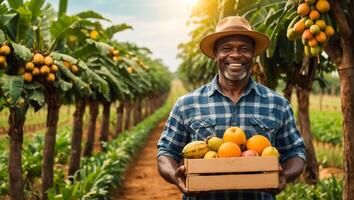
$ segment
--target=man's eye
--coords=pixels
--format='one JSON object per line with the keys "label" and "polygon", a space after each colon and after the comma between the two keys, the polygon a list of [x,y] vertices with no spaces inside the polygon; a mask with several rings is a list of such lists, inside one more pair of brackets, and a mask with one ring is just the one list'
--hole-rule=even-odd
{"label": "man's eye", "polygon": [[243,47],[242,46],[241,51],[246,52],[252,51],[251,50],[251,49],[247,47]]}
{"label": "man's eye", "polygon": [[227,47],[224,47],[222,50],[222,51],[227,52],[231,51],[231,48]]}

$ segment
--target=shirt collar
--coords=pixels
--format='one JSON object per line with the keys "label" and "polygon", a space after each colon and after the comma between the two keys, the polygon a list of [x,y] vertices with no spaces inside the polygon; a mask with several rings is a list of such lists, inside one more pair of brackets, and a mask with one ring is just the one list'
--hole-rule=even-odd
{"label": "shirt collar", "polygon": [[[257,84],[253,79],[254,78],[250,77],[246,90],[244,92],[243,96],[245,96],[249,94],[252,90],[255,90],[258,95],[263,96],[265,95],[260,90]],[[215,91],[218,91],[221,95],[222,93],[219,86],[218,81],[218,75],[216,75],[210,83],[209,86],[208,95],[209,97],[215,93]]]}

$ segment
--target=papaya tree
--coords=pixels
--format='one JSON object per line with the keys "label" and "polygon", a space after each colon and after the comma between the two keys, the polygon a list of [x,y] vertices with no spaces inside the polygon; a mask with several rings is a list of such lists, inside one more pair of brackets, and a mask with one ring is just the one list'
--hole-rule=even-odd
{"label": "papaya tree", "polygon": [[354,149],[354,133],[353,122],[354,118],[353,114],[354,106],[353,102],[354,90],[353,84],[354,64],[354,57],[353,52],[354,40],[353,33],[354,5],[353,1],[345,0],[334,1],[330,0],[330,17],[335,23],[335,29],[337,32],[333,39],[329,41],[325,49],[325,51],[331,59],[336,64],[338,73],[339,74],[340,84],[341,103],[343,119],[343,130],[344,152],[344,181],[345,181],[343,193],[343,199],[348,200],[354,199],[353,195],[354,191]]}

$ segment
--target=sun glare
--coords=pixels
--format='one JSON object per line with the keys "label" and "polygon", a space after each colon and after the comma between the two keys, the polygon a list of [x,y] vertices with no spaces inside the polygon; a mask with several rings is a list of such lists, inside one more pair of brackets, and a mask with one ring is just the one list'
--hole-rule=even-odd
{"label": "sun glare", "polygon": [[188,6],[193,6],[197,4],[198,0],[184,0],[190,5]]}

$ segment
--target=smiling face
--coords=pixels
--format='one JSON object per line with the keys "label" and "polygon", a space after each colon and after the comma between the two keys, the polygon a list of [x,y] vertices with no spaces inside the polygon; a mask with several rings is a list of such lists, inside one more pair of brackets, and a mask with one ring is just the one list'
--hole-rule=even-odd
{"label": "smiling face", "polygon": [[250,72],[251,65],[253,57],[254,49],[254,41],[249,37],[241,35],[231,35],[233,36],[228,36],[220,39],[216,41],[215,46],[215,53],[216,57],[215,59],[218,67],[220,78],[226,79],[230,81],[238,81],[242,80],[247,77]]}

